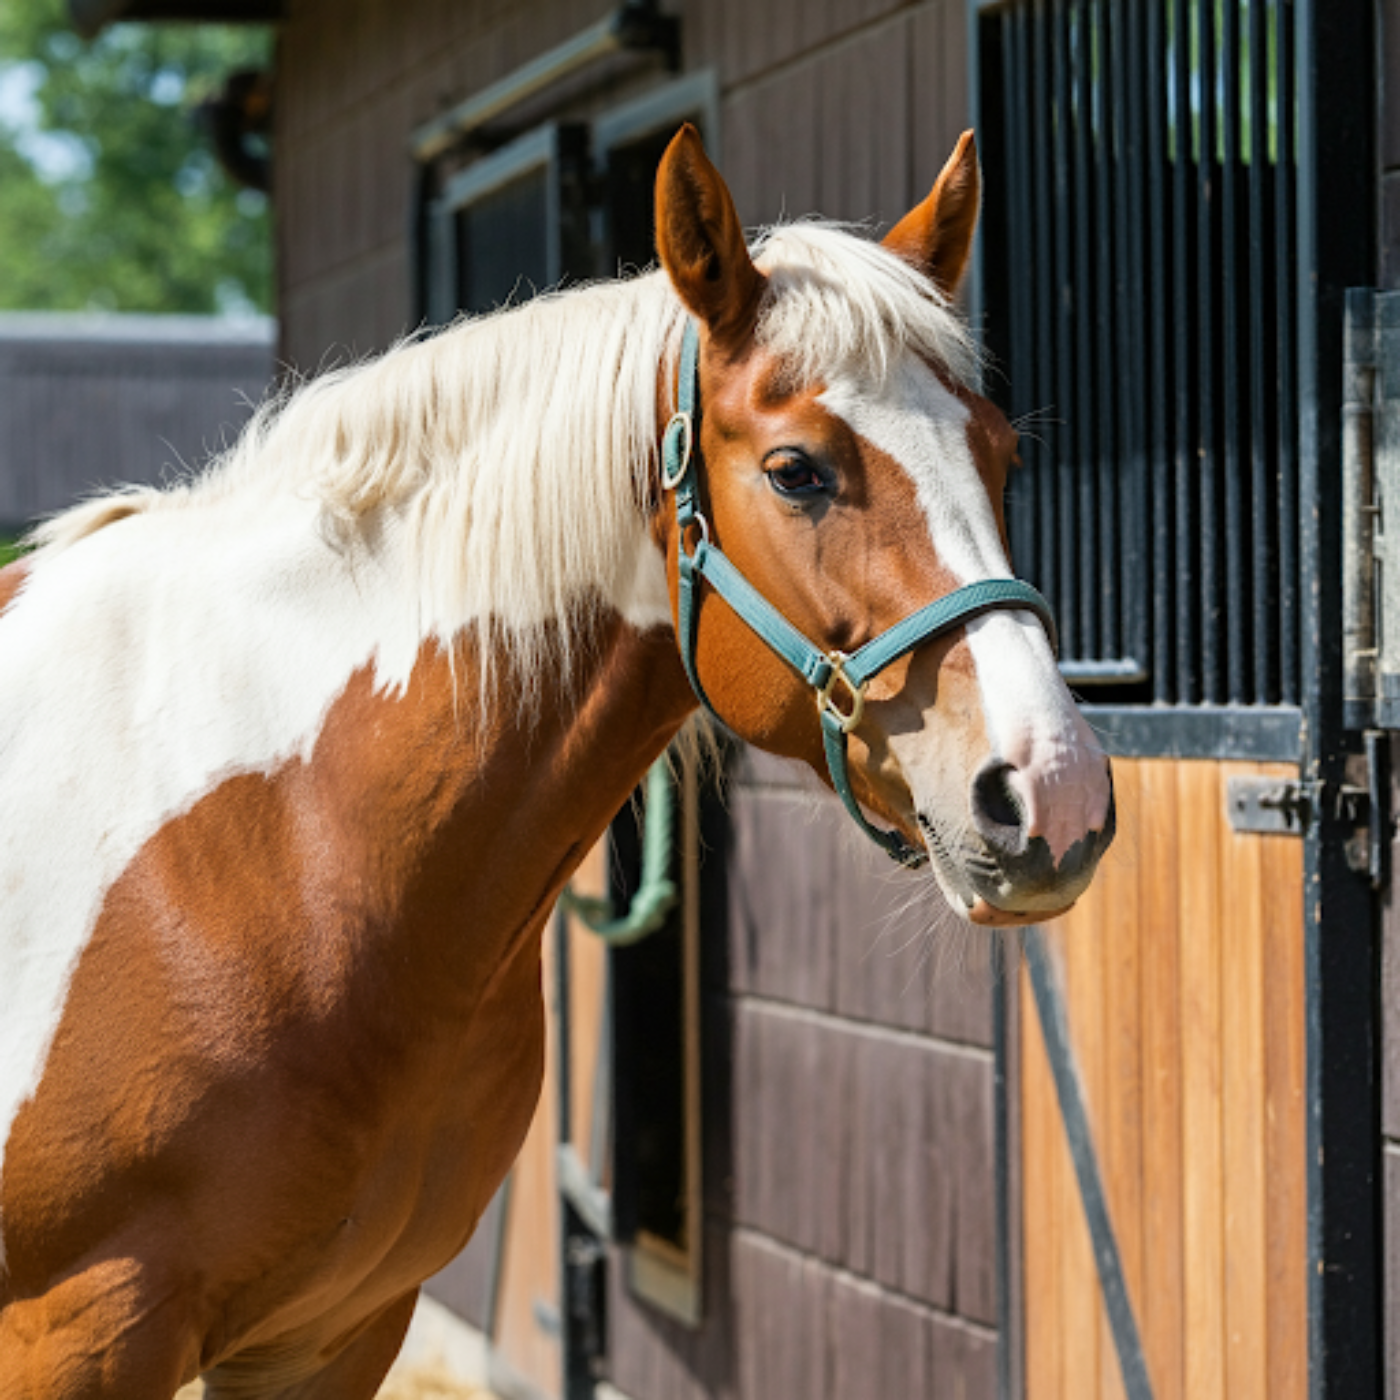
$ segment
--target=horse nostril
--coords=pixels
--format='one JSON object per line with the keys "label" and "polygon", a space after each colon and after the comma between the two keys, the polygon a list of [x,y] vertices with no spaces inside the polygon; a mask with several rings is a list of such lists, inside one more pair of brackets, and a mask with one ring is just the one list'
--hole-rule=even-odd
{"label": "horse nostril", "polygon": [[973,781],[971,803],[974,822],[981,834],[997,847],[1018,850],[1024,841],[1025,811],[1020,797],[1011,784],[1010,776],[1014,770],[1009,764],[993,761],[983,766]]}

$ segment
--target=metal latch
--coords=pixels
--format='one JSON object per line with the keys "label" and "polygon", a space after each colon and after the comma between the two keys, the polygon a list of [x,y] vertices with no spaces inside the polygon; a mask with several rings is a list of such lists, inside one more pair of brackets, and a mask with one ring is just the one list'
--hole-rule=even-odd
{"label": "metal latch", "polygon": [[1270,776],[1230,776],[1227,781],[1226,812],[1234,832],[1304,836],[1314,821],[1322,817],[1345,834],[1345,855],[1349,868],[1368,877],[1374,890],[1384,889],[1389,882],[1391,845],[1396,835],[1390,800],[1389,736],[1385,731],[1369,730],[1364,735],[1364,752],[1348,759],[1349,781],[1329,786]]}
{"label": "metal latch", "polygon": [[1298,781],[1266,776],[1230,776],[1227,787],[1227,810],[1232,830],[1245,833],[1303,835],[1313,817],[1313,800],[1307,784]]}

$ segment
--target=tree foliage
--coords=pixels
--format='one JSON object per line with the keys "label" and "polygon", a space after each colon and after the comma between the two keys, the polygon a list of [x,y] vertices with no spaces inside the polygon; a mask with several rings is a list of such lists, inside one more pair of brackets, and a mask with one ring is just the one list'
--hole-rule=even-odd
{"label": "tree foliage", "polygon": [[270,40],[263,30],[195,25],[117,24],[87,44],[69,27],[64,0],[0,0],[0,84],[11,98],[0,117],[0,307],[206,313],[270,307],[271,257],[267,200],[252,191],[237,189],[224,174],[192,116],[197,102],[214,94],[232,70],[267,64]]}

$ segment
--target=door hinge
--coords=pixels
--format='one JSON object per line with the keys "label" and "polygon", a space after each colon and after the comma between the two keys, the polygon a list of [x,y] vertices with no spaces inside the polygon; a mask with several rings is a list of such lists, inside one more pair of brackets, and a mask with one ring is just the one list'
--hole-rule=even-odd
{"label": "door hinge", "polygon": [[1391,799],[1390,735],[1384,731],[1370,729],[1364,735],[1365,786],[1346,784],[1340,788],[1338,816],[1342,826],[1352,828],[1346,843],[1347,866],[1357,873],[1366,875],[1375,891],[1386,889],[1390,878],[1391,846],[1395,833]]}

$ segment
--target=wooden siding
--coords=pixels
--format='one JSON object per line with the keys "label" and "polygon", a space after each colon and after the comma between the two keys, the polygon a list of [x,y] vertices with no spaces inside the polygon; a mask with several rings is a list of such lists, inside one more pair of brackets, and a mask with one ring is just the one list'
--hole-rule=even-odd
{"label": "wooden siding", "polygon": [[234,436],[269,386],[274,368],[270,323],[259,322],[245,328],[204,317],[105,316],[24,313],[0,315],[0,529],[10,529],[62,508],[101,485],[160,481],[188,466],[198,466]]}
{"label": "wooden siding", "polygon": [[[279,49],[275,184],[283,357],[305,371],[384,348],[411,326],[409,228],[414,168],[407,145],[413,128],[614,9],[614,0],[534,0],[529,4],[450,5],[438,0],[362,0],[349,8],[326,0],[292,0]],[[792,0],[761,7],[740,0],[689,0],[667,8],[680,17],[684,71],[716,70],[721,90],[721,141],[714,152],[731,183],[741,217],[749,225],[818,211],[832,217],[892,222],[927,191],[967,121],[966,8],[959,0],[848,0],[816,7]],[[653,67],[576,102],[566,114],[587,116],[665,79]]]}
{"label": "wooden siding", "polygon": [[[1294,838],[1241,835],[1231,831],[1225,812],[1225,781],[1231,773],[1294,773],[1288,766],[1119,759],[1115,764],[1121,835],[1088,897],[1049,933],[1065,993],[1074,1048],[1119,1249],[1156,1399],[1290,1400],[1307,1394],[1307,1353],[1302,842]],[[1119,1369],[1034,1006],[1023,993],[1021,1073],[1023,1215],[1027,1400],[1121,1396]]]}
{"label": "wooden siding", "polygon": [[727,970],[707,981],[711,1027],[724,1033],[714,1053],[727,1063],[706,1065],[706,1201],[705,1312],[701,1328],[687,1331],[630,1298],[615,1268],[609,1301],[613,1382],[635,1400],[769,1400],[776,1396],[918,1400],[927,1394],[990,1398],[995,1392],[996,1322],[989,944],[960,930],[929,931],[934,907],[915,878],[894,872],[852,832],[841,810],[803,789],[789,767],[749,750],[730,784],[729,841],[718,886],[726,907],[709,911],[706,934],[728,927]]}

